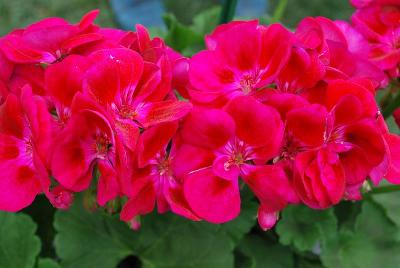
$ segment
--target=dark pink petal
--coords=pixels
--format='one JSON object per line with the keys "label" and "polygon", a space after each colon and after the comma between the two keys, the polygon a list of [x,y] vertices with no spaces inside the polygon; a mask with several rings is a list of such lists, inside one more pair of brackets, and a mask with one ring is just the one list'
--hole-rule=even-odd
{"label": "dark pink petal", "polygon": [[395,121],[399,128],[400,128],[400,108],[398,108],[393,112],[393,116],[395,120]]}
{"label": "dark pink petal", "polygon": [[184,196],[183,190],[183,186],[177,186],[175,187],[169,187],[165,194],[166,199],[172,212],[192,220],[200,220],[200,218],[196,215],[194,213],[190,208],[190,207]]}
{"label": "dark pink petal", "polygon": [[259,59],[259,63],[260,67],[263,71],[261,75],[261,79],[265,83],[269,83],[278,73],[286,63],[288,60],[291,52],[291,48],[293,43],[293,34],[279,24],[273,24],[267,27],[260,27],[261,33],[261,52]]}
{"label": "dark pink petal", "polygon": [[285,119],[288,112],[293,109],[303,107],[309,105],[306,99],[296,94],[286,93],[279,92],[270,90],[261,90],[256,92],[259,94],[254,95],[259,101],[276,109],[280,114],[282,119]]}
{"label": "dark pink petal", "polygon": [[237,217],[240,211],[240,196],[239,192],[238,181],[229,181],[216,177],[213,173],[211,169],[205,169],[200,171],[192,173],[185,178],[184,185],[184,194],[190,206],[195,213],[197,215],[201,218],[212,223],[221,223],[229,221]]}
{"label": "dark pink petal", "polygon": [[184,142],[197,146],[210,149],[216,149],[226,144],[231,137],[233,137],[235,129],[235,124],[229,114],[221,110],[213,109],[207,109],[198,107],[194,107],[191,113],[184,120],[181,132]]}
{"label": "dark pink petal", "polygon": [[289,112],[286,117],[286,127],[289,132],[295,137],[307,145],[312,146],[318,146],[323,144],[325,136],[325,132],[327,127],[327,119],[328,113],[324,107],[316,104],[305,107],[294,109]]}
{"label": "dark pink petal", "polygon": [[254,69],[260,52],[260,40],[261,36],[255,21],[249,21],[249,22],[237,24],[230,28],[219,34],[218,41],[215,49],[216,53],[227,65],[234,69],[242,71]]}
{"label": "dark pink petal", "polygon": [[58,185],[52,189],[50,193],[50,197],[49,200],[54,207],[58,209],[65,210],[69,209],[73,202],[74,196],[72,192],[66,189],[60,185]]}
{"label": "dark pink petal", "polygon": [[135,150],[137,142],[139,137],[140,131],[137,125],[134,123],[128,120],[119,120],[115,122],[115,128],[116,134],[121,140],[124,145],[124,146],[133,152]]}
{"label": "dark pink petal", "polygon": [[176,148],[171,148],[174,150],[173,154],[174,160],[172,164],[175,175],[179,178],[185,177],[189,173],[206,168],[211,168],[213,162],[215,158],[214,152],[205,148],[193,146],[189,144],[183,144]]}
{"label": "dark pink petal", "polygon": [[98,169],[101,175],[100,175],[97,187],[97,201],[100,206],[104,206],[107,202],[117,197],[119,190],[119,186],[116,173],[114,168],[110,166],[110,164],[104,161],[99,161],[98,165]]}
{"label": "dark pink petal", "polygon": [[20,160],[18,161],[6,162],[0,163],[0,168],[2,172],[0,179],[0,188],[2,189],[2,193],[0,196],[0,210],[3,210],[11,212],[16,212],[30,205],[33,201],[37,194],[41,193],[41,184],[36,172],[28,165]]}
{"label": "dark pink petal", "polygon": [[90,59],[95,63],[88,71],[86,75],[86,83],[87,89],[99,103],[107,104],[111,103],[119,92],[121,92],[123,98],[130,98],[133,94],[143,72],[143,59],[139,54],[129,49],[120,48],[118,49],[107,49],[98,51],[90,55]]}
{"label": "dark pink petal", "polygon": [[302,43],[307,48],[314,49],[318,49],[322,44],[324,40],[323,39],[323,32],[320,26],[316,20],[316,19],[309,17],[302,19],[301,21],[298,25],[295,34],[296,36]]}
{"label": "dark pink petal", "polygon": [[333,81],[328,84],[327,92],[326,94],[328,110],[338,103],[338,102],[343,96],[350,95],[357,97],[362,104],[363,110],[363,115],[371,116],[375,116],[378,109],[375,101],[374,96],[370,91],[361,85],[353,81],[337,80],[338,81]]}
{"label": "dark pink petal", "polygon": [[384,157],[385,151],[385,147],[383,139],[374,121],[367,121],[365,120],[360,122],[353,124],[349,126],[345,129],[345,139],[346,141],[355,145],[361,149],[364,153],[368,160],[364,165],[376,166],[381,163]]}
{"label": "dark pink petal", "polygon": [[82,90],[82,85],[83,77],[88,65],[87,60],[85,57],[75,55],[71,55],[62,61],[62,62],[50,65],[46,70],[45,75],[45,82],[47,94],[49,94],[56,101],[60,104],[64,105],[68,107],[71,106],[72,100],[76,93]]}
{"label": "dark pink petal", "polygon": [[74,133],[70,134],[65,136],[60,136],[60,141],[54,150],[53,154],[51,167],[53,175],[59,183],[68,189],[75,191],[82,191],[88,187],[92,178],[92,162],[96,156],[91,155],[90,146],[85,144],[84,141],[80,141],[77,137],[74,137]]}
{"label": "dark pink petal", "polygon": [[22,65],[16,65],[12,76],[8,84],[10,91],[20,95],[21,89],[28,84],[32,88],[32,92],[37,95],[43,96],[46,95],[45,85],[44,80],[45,70],[39,65],[27,64]]}
{"label": "dark pink petal", "polygon": [[124,221],[128,221],[138,215],[143,215],[149,213],[154,209],[156,197],[154,187],[149,178],[143,178],[143,182],[135,182],[136,186],[137,192],[129,198],[128,202],[124,206],[120,214],[120,218]]}
{"label": "dark pink petal", "polygon": [[299,196],[303,202],[312,208],[321,209],[326,208],[339,202],[343,196],[345,189],[346,182],[345,179],[345,173],[337,155],[334,153],[324,148],[317,152],[305,152],[297,155],[295,164],[297,172],[294,182],[294,186]]}
{"label": "dark pink petal", "polygon": [[265,231],[269,230],[269,229],[273,228],[279,217],[278,216],[278,212],[272,211],[269,210],[269,209],[262,205],[260,205],[257,216],[260,227]]}
{"label": "dark pink petal", "polygon": [[13,94],[9,94],[6,99],[6,100],[0,107],[0,133],[7,135],[14,136],[17,138],[22,140],[24,135],[23,130],[24,132],[24,120],[21,107],[17,97]]}
{"label": "dark pink petal", "polygon": [[78,48],[81,46],[88,44],[92,42],[98,41],[103,39],[103,35],[96,33],[89,33],[85,34],[81,34],[70,38],[62,43],[62,48],[67,51],[73,51],[73,50]]}
{"label": "dark pink petal", "polygon": [[140,137],[137,150],[138,156],[139,167],[143,167],[163,149],[167,146],[170,141],[175,134],[178,127],[178,125],[175,121],[170,123],[163,123],[148,129],[143,132]]}
{"label": "dark pink petal", "polygon": [[243,178],[246,183],[254,193],[256,195],[264,209],[268,209],[269,213],[279,211],[283,209],[294,194],[294,190],[291,185],[286,174],[280,165],[265,165],[263,166],[250,166],[248,174],[244,174]]}
{"label": "dark pink petal", "polygon": [[[239,86],[233,84],[235,81],[235,75],[233,71],[217,58],[215,52],[211,51],[202,51],[192,57],[190,61],[189,70],[189,79],[192,86],[202,92],[215,92],[215,94],[221,94],[224,92],[234,90]],[[202,102],[202,99],[195,99]]]}
{"label": "dark pink petal", "polygon": [[236,126],[236,133],[237,137],[248,144],[256,147],[265,146],[270,146],[272,153],[276,151],[280,146],[283,134],[283,125],[279,113],[273,108],[267,105],[265,105],[253,98],[248,96],[241,96],[235,98],[228,103],[225,109],[231,116],[235,122]]}
{"label": "dark pink petal", "polygon": [[359,120],[362,115],[363,111],[363,107],[361,102],[360,102],[358,98],[352,95],[346,95],[340,99],[336,105],[333,109],[333,113],[334,117],[335,125],[345,125]]}
{"label": "dark pink petal", "polygon": [[400,184],[400,138],[398,135],[390,134],[386,134],[385,138],[388,144],[388,146],[390,150],[390,164],[388,172],[386,175],[386,179],[390,182],[396,184]]}
{"label": "dark pink petal", "polygon": [[95,9],[95,10],[90,11],[84,15],[78,25],[79,25],[79,28],[83,30],[91,26],[98,15],[100,11],[99,9]]}
{"label": "dark pink petal", "polygon": [[13,62],[18,63],[52,63],[57,59],[50,53],[35,49],[24,43],[24,42],[20,36],[7,35],[1,42],[0,46],[3,52],[8,59]]}
{"label": "dark pink petal", "polygon": [[226,167],[226,163],[230,161],[230,157],[226,155],[221,155],[216,158],[213,163],[213,171],[215,175],[224,179],[229,180],[237,180],[240,173],[240,168],[236,165],[232,165],[228,167]]}
{"label": "dark pink petal", "polygon": [[192,104],[184,101],[179,101],[169,100],[167,101],[159,102],[147,103],[142,106],[138,107],[138,120],[143,127],[148,128],[147,127],[162,123],[172,122],[180,119],[190,112],[192,108]]}

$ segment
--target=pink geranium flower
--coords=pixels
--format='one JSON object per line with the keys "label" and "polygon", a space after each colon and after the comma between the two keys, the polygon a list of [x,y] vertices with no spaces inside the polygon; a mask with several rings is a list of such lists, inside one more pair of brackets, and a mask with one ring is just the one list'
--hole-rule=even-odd
{"label": "pink geranium flower", "polygon": [[[185,150],[197,152],[189,155],[194,155],[191,162],[202,163],[202,166],[187,171],[184,183],[184,190],[185,196],[190,206],[199,217],[211,222],[218,223],[231,220],[238,215],[240,208],[240,198],[238,182],[239,175],[252,188],[262,204],[260,211],[260,223],[265,227],[271,227],[264,221],[266,212],[275,215],[287,203],[286,196],[290,191],[289,183],[281,170],[263,165],[279,151],[283,132],[283,125],[277,111],[270,106],[264,105],[252,97],[248,96],[240,96],[231,100],[223,110],[196,108],[184,122],[180,135],[182,136],[183,142],[190,145],[177,152],[188,154]],[[281,179],[275,178],[270,174],[280,174]],[[276,196],[278,200],[272,201],[270,194]],[[253,165],[261,165],[259,168]],[[277,188],[269,192],[273,187]],[[265,188],[260,190],[259,186]]]}
{"label": "pink geranium flower", "polygon": [[13,212],[18,211],[30,205],[38,193],[44,192],[48,192],[50,185],[50,180],[47,171],[46,158],[52,138],[52,121],[44,100],[40,97],[32,95],[30,86],[25,86],[21,92],[21,96],[19,97],[11,93],[7,95],[5,101],[0,107],[0,168],[2,171],[0,178],[0,186],[2,190],[0,197],[0,209]]}
{"label": "pink geranium flower", "polygon": [[[326,107],[317,104],[293,109],[286,114],[286,135],[281,158],[294,161],[294,181],[295,187],[303,202],[314,208],[324,208],[337,203],[345,196],[350,199],[360,199],[358,190],[369,174],[385,160],[386,149],[383,137],[379,130],[376,118],[378,111],[371,92],[355,82],[339,81],[329,83],[326,95]],[[313,130],[310,134],[309,129]]]}
{"label": "pink geranium flower", "polygon": [[236,96],[252,94],[257,90],[265,87],[272,82],[287,61],[290,53],[292,34],[280,25],[274,24],[267,27],[259,25],[257,21],[250,21],[248,22],[234,22],[220,26],[206,39],[208,50],[202,51],[192,57],[190,61],[189,78],[191,85],[189,93],[193,101],[204,103],[214,102],[219,103],[226,103],[226,100],[230,99]]}
{"label": "pink geranium flower", "polygon": [[176,152],[179,145],[175,139],[173,142],[170,151],[166,150],[175,134],[178,126],[179,125],[175,122],[158,125],[147,130],[142,134],[139,140],[137,154],[138,167],[134,171],[130,179],[124,188],[129,199],[122,210],[121,215],[122,220],[128,221],[139,215],[147,214],[154,209],[155,204],[157,204],[158,212],[161,213],[171,210],[176,214],[184,216],[193,220],[198,220],[198,218],[191,210],[183,194],[183,183],[182,179],[179,175],[179,168],[182,159],[177,158]]}
{"label": "pink geranium flower", "polygon": [[0,40],[0,50],[12,61],[18,63],[52,63],[62,59],[78,47],[88,43],[99,40],[103,37],[96,33],[97,28],[92,24],[99,11],[95,10],[85,15],[78,24],[73,25],[61,18],[48,18],[33,24],[24,29],[15,30]]}

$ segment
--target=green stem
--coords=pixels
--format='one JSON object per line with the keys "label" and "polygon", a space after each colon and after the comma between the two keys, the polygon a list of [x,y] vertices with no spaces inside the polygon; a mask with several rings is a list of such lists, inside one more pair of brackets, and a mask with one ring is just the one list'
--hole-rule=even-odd
{"label": "green stem", "polygon": [[288,0],[280,0],[278,4],[273,13],[272,17],[272,21],[275,22],[279,22],[281,19],[288,3]]}
{"label": "green stem", "polygon": [[400,185],[386,185],[388,186],[383,186],[375,188],[374,188],[367,194],[378,194],[394,192],[400,191]]}
{"label": "green stem", "polygon": [[221,11],[220,24],[228,23],[228,22],[232,20],[235,14],[237,4],[237,0],[225,0]]}
{"label": "green stem", "polygon": [[392,115],[393,111],[397,109],[396,108],[400,107],[400,93],[398,93],[396,97],[390,101],[383,111],[382,114],[385,119]]}

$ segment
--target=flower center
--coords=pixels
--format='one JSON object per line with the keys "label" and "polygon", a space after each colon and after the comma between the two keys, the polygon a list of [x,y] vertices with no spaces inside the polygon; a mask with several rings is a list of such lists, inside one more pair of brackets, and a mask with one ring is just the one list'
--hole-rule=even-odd
{"label": "flower center", "polygon": [[160,176],[165,176],[163,175],[172,176],[171,166],[171,162],[169,158],[161,158],[158,160],[157,169],[157,170]]}
{"label": "flower center", "polygon": [[98,157],[102,159],[105,159],[107,154],[111,148],[112,146],[111,140],[108,137],[105,133],[97,133],[95,139],[95,149]]}
{"label": "flower center", "polygon": [[137,111],[136,111],[129,105],[122,105],[118,111],[119,116],[125,119],[129,119],[133,120],[138,115]]}
{"label": "flower center", "polygon": [[305,148],[301,143],[300,141],[299,141],[290,134],[286,134],[284,139],[284,143],[282,147],[282,151],[281,155],[277,160],[280,158],[287,160],[293,160],[298,153],[305,150]]}
{"label": "flower center", "polygon": [[253,76],[250,74],[244,74],[241,79],[240,81],[240,85],[242,90],[245,95],[249,94],[253,89],[254,83],[255,85],[255,80]]}
{"label": "flower center", "polygon": [[234,140],[229,142],[225,145],[223,154],[228,155],[228,159],[224,164],[224,168],[227,172],[232,166],[236,166],[235,165],[239,167],[247,161],[248,161],[252,159],[252,149],[242,141],[241,141],[237,139]]}

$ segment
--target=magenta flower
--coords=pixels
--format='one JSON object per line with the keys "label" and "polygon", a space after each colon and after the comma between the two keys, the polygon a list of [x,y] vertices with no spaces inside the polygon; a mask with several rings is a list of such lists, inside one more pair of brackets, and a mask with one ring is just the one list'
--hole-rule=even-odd
{"label": "magenta flower", "polygon": [[235,22],[220,26],[206,39],[208,50],[202,51],[192,57],[190,61],[189,78],[191,85],[189,93],[193,101],[204,103],[214,102],[219,103],[226,103],[226,101],[236,96],[252,94],[257,90],[268,86],[273,80],[284,65],[289,57],[292,37],[291,33],[280,25],[274,24],[267,27],[259,25],[257,21],[250,21],[248,22]]}

